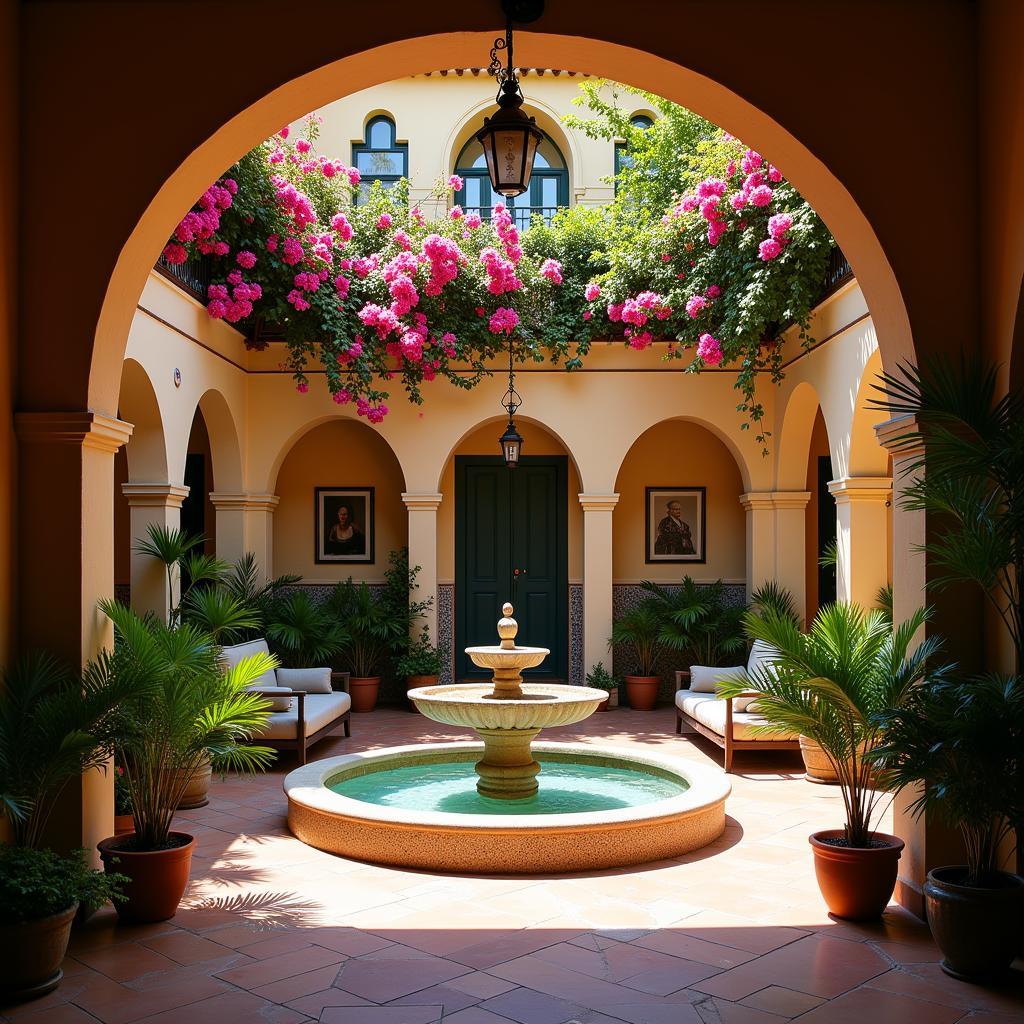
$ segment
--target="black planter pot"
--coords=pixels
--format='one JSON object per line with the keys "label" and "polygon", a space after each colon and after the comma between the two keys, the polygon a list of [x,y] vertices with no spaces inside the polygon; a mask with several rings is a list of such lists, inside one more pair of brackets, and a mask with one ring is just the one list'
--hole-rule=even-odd
{"label": "black planter pot", "polygon": [[1000,871],[989,888],[970,887],[963,884],[967,868],[958,865],[936,868],[929,872],[924,890],[927,917],[933,936],[943,955],[942,968],[949,975],[965,981],[986,981],[1005,973],[1021,946],[1024,935],[1024,878]]}

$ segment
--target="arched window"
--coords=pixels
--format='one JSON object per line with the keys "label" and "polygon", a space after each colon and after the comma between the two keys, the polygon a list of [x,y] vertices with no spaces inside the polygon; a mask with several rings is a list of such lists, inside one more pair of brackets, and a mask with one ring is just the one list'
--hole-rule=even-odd
{"label": "arched window", "polygon": [[[614,171],[616,180],[615,184],[617,191],[619,174],[623,169],[632,165],[632,159],[629,153],[629,142],[619,142],[615,144],[614,157]],[[653,120],[646,115],[636,115],[631,118],[631,123],[634,128],[645,130],[653,126]]]}
{"label": "arched window", "polygon": [[366,202],[374,181],[380,181],[384,189],[390,189],[402,178],[408,176],[408,144],[397,144],[395,124],[388,116],[379,115],[370,119],[367,124],[363,143],[352,144],[353,164],[360,172],[361,180],[355,200],[357,205]]}
{"label": "arched window", "polygon": [[512,214],[516,225],[522,230],[528,227],[533,213],[540,214],[548,224],[557,209],[569,206],[569,179],[565,161],[554,142],[546,134],[538,146],[529,188],[521,195],[509,199],[491,190],[483,147],[474,137],[464,148],[457,159],[455,171],[464,181],[464,188],[455,194],[454,200],[466,213],[475,212],[489,220],[494,204],[503,202]]}

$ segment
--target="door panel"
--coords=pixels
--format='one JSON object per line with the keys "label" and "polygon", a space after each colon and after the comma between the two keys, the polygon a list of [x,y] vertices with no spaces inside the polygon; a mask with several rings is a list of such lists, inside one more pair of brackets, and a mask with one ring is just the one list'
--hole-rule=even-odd
{"label": "door panel", "polygon": [[524,645],[548,647],[552,652],[541,666],[527,673],[532,676],[566,679],[568,666],[567,549],[567,459],[563,456],[524,456],[516,470],[509,472],[500,456],[456,457],[456,678],[487,678],[490,673],[476,668],[462,652],[465,646],[497,643],[496,626],[505,599],[513,603],[520,630],[517,642]]}

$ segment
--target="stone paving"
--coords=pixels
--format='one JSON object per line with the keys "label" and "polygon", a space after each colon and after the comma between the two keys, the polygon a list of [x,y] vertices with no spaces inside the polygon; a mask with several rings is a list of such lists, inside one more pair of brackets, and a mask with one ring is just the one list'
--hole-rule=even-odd
{"label": "stone paving", "polygon": [[[73,934],[62,987],[40,1001],[1,1010],[2,1019],[44,1024],[145,1024],[321,1021],[329,1024],[775,1024],[794,1019],[810,1024],[1020,1024],[1024,1019],[1024,968],[997,987],[967,986],[943,975],[926,926],[894,905],[878,924],[860,925],[830,920],[817,892],[807,835],[842,822],[837,791],[803,782],[798,755],[738,755],[726,833],[714,845],[680,858],[629,869],[561,876],[445,876],[377,867],[324,854],[300,844],[287,830],[281,778],[295,763],[287,754],[267,776],[213,782],[209,807],[179,815],[178,824],[198,837],[190,887],[177,917],[160,925],[122,928],[108,909]],[[544,736],[643,748],[720,766],[720,751],[696,736],[675,737],[672,710],[612,711]],[[312,749],[314,757],[404,743],[467,738],[405,711],[386,709],[354,717],[351,741],[332,737]]]}

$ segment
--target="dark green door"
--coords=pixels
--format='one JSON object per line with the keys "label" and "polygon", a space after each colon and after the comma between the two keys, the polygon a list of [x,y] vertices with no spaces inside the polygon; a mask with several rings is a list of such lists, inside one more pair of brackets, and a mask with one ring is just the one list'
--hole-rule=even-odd
{"label": "dark green door", "polygon": [[504,600],[512,601],[520,628],[517,644],[550,648],[551,655],[528,675],[566,680],[568,660],[567,586],[567,461],[565,456],[524,456],[516,470],[509,471],[500,456],[456,456],[456,674],[458,679],[486,678],[490,673],[475,667],[462,652],[466,646],[497,644],[496,626]]}

